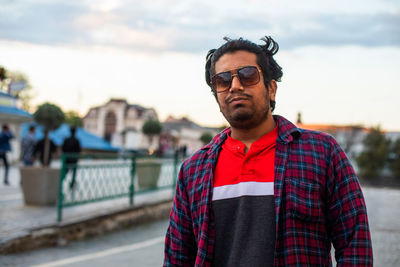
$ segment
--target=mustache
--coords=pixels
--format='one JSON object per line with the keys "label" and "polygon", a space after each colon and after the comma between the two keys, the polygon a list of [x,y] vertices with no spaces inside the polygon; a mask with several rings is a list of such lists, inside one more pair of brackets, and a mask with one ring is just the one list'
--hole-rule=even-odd
{"label": "mustache", "polygon": [[250,99],[251,97],[251,95],[244,93],[240,93],[242,94],[236,94],[228,96],[225,100],[226,105],[227,104],[231,102],[234,98],[243,98]]}

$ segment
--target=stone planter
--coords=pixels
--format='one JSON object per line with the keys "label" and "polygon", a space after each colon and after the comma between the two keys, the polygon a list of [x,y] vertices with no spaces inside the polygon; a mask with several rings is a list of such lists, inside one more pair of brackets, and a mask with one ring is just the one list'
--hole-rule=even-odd
{"label": "stone planter", "polygon": [[141,190],[156,189],[161,171],[162,163],[159,159],[138,159],[136,162],[136,173],[138,181],[139,190]]}
{"label": "stone planter", "polygon": [[59,186],[60,168],[30,167],[21,167],[20,170],[21,184],[23,192],[25,204],[32,205],[48,206],[56,204],[58,197]]}

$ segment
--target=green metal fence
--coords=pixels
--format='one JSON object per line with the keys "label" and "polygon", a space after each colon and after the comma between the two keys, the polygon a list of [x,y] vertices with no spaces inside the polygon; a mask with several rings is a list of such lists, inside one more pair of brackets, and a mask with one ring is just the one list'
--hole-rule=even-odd
{"label": "green metal fence", "polygon": [[139,157],[131,156],[117,157],[119,156],[94,155],[63,154],[61,160],[62,163],[60,173],[59,193],[58,198],[58,221],[62,221],[62,210],[66,207],[124,197],[129,198],[130,205],[133,205],[134,195],[169,188],[174,188],[176,181],[178,168],[181,161],[177,156],[172,158]]}

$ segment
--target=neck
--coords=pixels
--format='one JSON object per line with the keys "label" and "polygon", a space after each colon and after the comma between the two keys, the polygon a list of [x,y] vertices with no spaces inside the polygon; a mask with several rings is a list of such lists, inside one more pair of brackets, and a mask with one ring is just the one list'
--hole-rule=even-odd
{"label": "neck", "polygon": [[247,129],[238,128],[232,127],[231,130],[231,137],[244,143],[246,147],[245,152],[247,152],[250,148],[251,144],[275,128],[276,124],[271,114],[269,114],[269,115],[265,121],[255,127]]}

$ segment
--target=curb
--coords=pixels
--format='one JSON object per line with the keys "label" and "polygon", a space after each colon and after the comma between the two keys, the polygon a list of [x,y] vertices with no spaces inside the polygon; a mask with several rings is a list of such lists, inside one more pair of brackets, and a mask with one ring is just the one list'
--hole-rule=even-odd
{"label": "curb", "polygon": [[97,216],[77,222],[62,222],[51,225],[45,227],[28,229],[27,234],[8,240],[0,245],[0,254],[10,254],[23,252],[40,248],[56,246],[63,246],[72,241],[79,240],[104,234],[110,232],[127,228],[154,221],[168,218],[172,207],[172,201],[168,200],[154,204],[146,205],[138,207],[121,210],[104,215]]}

